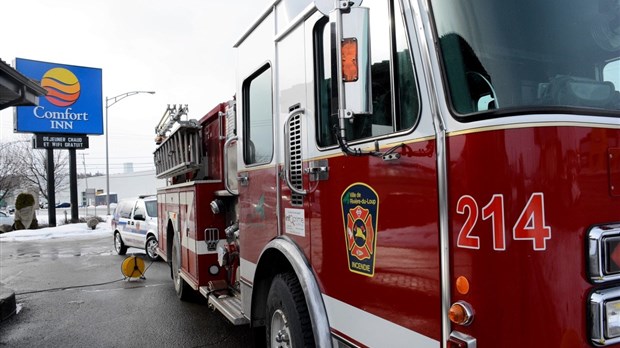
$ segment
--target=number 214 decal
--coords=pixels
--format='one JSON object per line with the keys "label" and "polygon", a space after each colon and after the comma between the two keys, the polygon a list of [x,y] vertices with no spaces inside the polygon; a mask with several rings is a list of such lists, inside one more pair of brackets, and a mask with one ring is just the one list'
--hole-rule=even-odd
{"label": "number 214 decal", "polygon": [[[481,211],[483,220],[491,219],[492,225],[493,248],[498,251],[502,251],[506,250],[505,214],[504,205],[504,197],[500,194],[494,194],[488,204],[486,204],[480,212],[476,199],[468,195],[464,195],[457,201],[456,212],[459,214],[467,214],[466,220],[458,235],[457,246],[462,248],[475,249],[480,249],[480,236],[471,235],[477,223]],[[544,198],[543,193],[536,192],[532,194],[516,222],[512,230],[512,238],[515,240],[531,240],[533,244],[533,249],[537,251],[546,250],[546,241],[551,238],[551,228],[545,224],[544,203]]]}

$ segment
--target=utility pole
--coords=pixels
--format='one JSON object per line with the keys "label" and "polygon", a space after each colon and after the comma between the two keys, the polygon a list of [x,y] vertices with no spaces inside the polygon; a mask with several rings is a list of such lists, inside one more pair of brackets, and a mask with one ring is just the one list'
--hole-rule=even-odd
{"label": "utility pole", "polygon": [[83,159],[83,165],[84,171],[85,185],[87,190],[88,188],[88,182],[87,178],[88,178],[86,171],[85,162],[85,155],[86,154],[82,153]]}

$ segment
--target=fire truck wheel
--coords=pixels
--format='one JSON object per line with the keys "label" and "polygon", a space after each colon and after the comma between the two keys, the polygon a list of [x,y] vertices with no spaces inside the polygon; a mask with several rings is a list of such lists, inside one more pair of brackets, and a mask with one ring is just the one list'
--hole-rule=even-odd
{"label": "fire truck wheel", "polygon": [[152,261],[156,261],[158,259],[158,255],[156,249],[158,244],[157,239],[153,236],[152,235],[147,238],[145,245],[145,249],[147,257]]}
{"label": "fire truck wheel", "polygon": [[313,332],[307,307],[301,286],[295,274],[291,273],[284,273],[276,276],[273,281],[270,288],[267,300],[267,320],[266,339],[268,347],[314,347]]}
{"label": "fire truck wheel", "polygon": [[179,253],[179,248],[177,239],[176,237],[174,242],[173,242],[171,255],[172,261],[171,265],[172,269],[173,279],[175,290],[177,296],[180,300],[185,301],[189,299],[190,294],[191,290],[185,281],[180,275],[180,260],[181,256]]}
{"label": "fire truck wheel", "polygon": [[114,248],[118,255],[125,255],[127,250],[127,247],[122,240],[121,236],[119,232],[116,232],[114,236]]}

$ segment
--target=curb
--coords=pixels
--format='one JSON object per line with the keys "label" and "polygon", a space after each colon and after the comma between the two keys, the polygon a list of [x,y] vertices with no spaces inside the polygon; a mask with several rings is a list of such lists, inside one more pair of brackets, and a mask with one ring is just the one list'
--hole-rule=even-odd
{"label": "curb", "polygon": [[15,294],[13,290],[0,286],[0,322],[6,320],[12,316],[16,311],[16,305]]}

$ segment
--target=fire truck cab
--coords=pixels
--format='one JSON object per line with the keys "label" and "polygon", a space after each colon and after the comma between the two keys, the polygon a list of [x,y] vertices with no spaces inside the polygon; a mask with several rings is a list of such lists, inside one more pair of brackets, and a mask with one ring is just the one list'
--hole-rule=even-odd
{"label": "fire truck cab", "polygon": [[158,176],[169,178],[171,185],[159,190],[159,254],[169,262],[179,298],[194,290],[206,296],[210,304],[235,324],[249,324],[271,347],[565,347],[620,346],[620,0],[523,0],[511,3],[486,0],[276,1],[272,3],[235,45],[238,53],[236,99],[219,105],[200,120],[164,134],[155,154]]}

